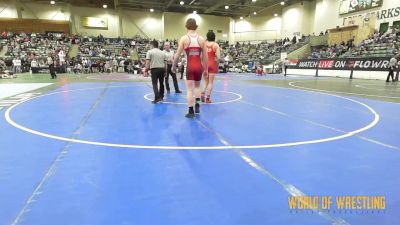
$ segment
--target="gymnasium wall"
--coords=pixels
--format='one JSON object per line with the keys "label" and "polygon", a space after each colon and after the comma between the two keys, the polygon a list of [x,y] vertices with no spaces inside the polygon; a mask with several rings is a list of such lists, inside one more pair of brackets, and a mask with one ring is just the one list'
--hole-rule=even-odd
{"label": "gymnasium wall", "polygon": [[[217,34],[217,39],[222,39],[229,40],[231,18],[227,17],[222,17],[207,15],[200,15],[176,13],[149,12],[126,10],[122,9],[116,10],[99,8],[79,7],[58,4],[52,5],[45,3],[25,3],[17,7],[22,7],[21,16],[24,19],[35,19],[56,20],[71,21],[71,32],[86,35],[97,35],[101,34],[107,37],[131,37],[137,35],[146,36],[154,38],[178,38],[187,31],[184,26],[187,18],[193,17],[199,22],[199,33],[205,36],[210,28]],[[82,17],[98,17],[107,19],[108,25],[108,29],[88,28],[82,26],[81,21]],[[3,10],[0,14],[0,18],[18,18],[18,14],[16,8],[13,4],[6,4],[0,1],[0,6]]]}
{"label": "gymnasium wall", "polygon": [[5,18],[0,18],[0,30],[3,31],[21,32],[25,32],[32,33],[30,32],[39,33],[44,33],[50,31],[62,32],[68,34],[70,33],[70,29],[69,22],[67,21],[55,21],[36,19],[27,19]]}
{"label": "gymnasium wall", "polygon": [[27,19],[35,19],[52,20],[69,21],[70,15],[69,9],[64,6],[58,5],[43,4],[31,3],[24,3],[24,4],[20,6],[24,9],[21,12],[21,14],[22,18]]}
{"label": "gymnasium wall", "polygon": [[[198,26],[198,33],[205,37],[208,31],[209,30],[213,30],[216,34],[216,39],[225,40],[229,40],[230,24],[231,19],[228,17],[224,17],[208,15],[194,14],[187,14],[166,12],[164,15],[164,37],[169,39],[178,38],[182,36],[182,35],[186,33],[185,23],[188,18],[193,18],[197,20]],[[223,34],[226,34],[226,37],[223,37]]]}
{"label": "gymnasium wall", "polygon": [[282,37],[289,37],[289,38],[293,37],[294,33],[307,35],[313,33],[312,29],[310,25],[314,23],[314,18],[315,2],[302,2],[304,3],[299,3],[291,5],[282,9]]}
{"label": "gymnasium wall", "polygon": [[254,17],[247,17],[242,20],[238,19],[234,20],[232,26],[231,30],[231,34],[235,41],[241,41],[264,40],[274,40],[281,37],[282,18],[278,17],[274,17],[273,14],[268,14],[266,15],[262,15]]}
{"label": "gymnasium wall", "polygon": [[157,38],[159,39],[164,37],[163,14],[154,12],[155,13],[146,12],[142,12],[126,10],[121,10],[119,15],[122,23],[122,30],[123,36],[128,37],[132,37],[136,35],[144,36],[147,35],[148,37]]}
{"label": "gymnasium wall", "polygon": [[313,25],[313,32],[318,35],[321,31],[324,32],[328,29],[331,29],[341,25],[342,22],[339,16],[339,1],[327,0],[316,0],[315,17],[315,19]]}
{"label": "gymnasium wall", "polygon": [[[114,10],[98,8],[78,7],[71,7],[71,14],[72,16],[71,21],[72,33],[76,33],[86,35],[93,35],[97,36],[97,35],[101,34],[106,37],[116,37],[120,36],[120,32],[119,19],[118,14]],[[81,21],[82,17],[98,17],[107,19],[108,23],[108,29],[90,28],[83,27]]]}
{"label": "gymnasium wall", "polygon": [[2,1],[0,3],[0,9],[3,11],[0,14],[0,18],[17,18],[17,12],[15,6],[6,2]]}
{"label": "gymnasium wall", "polygon": [[[42,33],[48,31],[62,31],[69,34],[70,28],[68,21],[69,19],[69,12],[64,13],[64,10],[59,10],[60,6],[55,7],[48,4],[37,4],[27,3],[19,5],[7,4],[3,2],[0,2],[0,11],[1,9],[0,18],[0,30],[17,31],[33,32],[37,32]],[[18,15],[17,8],[19,8],[21,18],[18,20]]]}

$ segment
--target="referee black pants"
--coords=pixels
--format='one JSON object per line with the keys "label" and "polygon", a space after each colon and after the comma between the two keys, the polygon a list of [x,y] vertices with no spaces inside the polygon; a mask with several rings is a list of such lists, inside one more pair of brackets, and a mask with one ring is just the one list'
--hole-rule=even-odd
{"label": "referee black pants", "polygon": [[171,78],[172,76],[175,91],[179,91],[179,89],[176,73],[173,73],[172,70],[172,65],[168,64],[167,71],[167,73],[165,77],[165,84],[167,91],[170,91],[169,80],[169,75],[171,75]]}
{"label": "referee black pants", "polygon": [[[151,75],[152,83],[155,99],[156,100],[164,97],[164,79],[165,69],[163,68],[155,68],[151,69]],[[159,86],[158,88],[158,84],[159,82]]]}
{"label": "referee black pants", "polygon": [[181,75],[180,79],[183,79],[184,70],[184,66],[183,65],[180,67],[180,71]]}
{"label": "referee black pants", "polygon": [[393,83],[394,81],[394,69],[390,68],[389,69],[389,73],[387,77],[386,82],[389,82],[389,78],[391,77]]}

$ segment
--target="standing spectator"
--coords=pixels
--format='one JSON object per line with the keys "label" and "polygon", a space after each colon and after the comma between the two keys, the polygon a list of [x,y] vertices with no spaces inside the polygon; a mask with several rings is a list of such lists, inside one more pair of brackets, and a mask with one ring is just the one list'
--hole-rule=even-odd
{"label": "standing spectator", "polygon": [[[161,51],[158,47],[158,41],[154,40],[153,39],[152,44],[153,48],[147,52],[146,57],[146,71],[151,70],[151,75],[152,83],[154,94],[155,99],[151,102],[153,103],[157,103],[163,100],[164,94],[164,84],[163,84],[166,71],[166,57],[165,53]],[[158,82],[160,86],[159,88],[158,86]]]}
{"label": "standing spectator", "polygon": [[31,69],[32,73],[37,73],[38,71],[38,67],[39,65],[36,59],[34,57],[31,62]]}
{"label": "standing spectator", "polygon": [[65,62],[65,56],[66,56],[65,52],[61,49],[58,54],[59,60],[60,60],[60,64],[64,64]]}
{"label": "standing spectator", "polygon": [[12,64],[13,62],[13,70],[14,74],[22,72],[21,71],[21,61],[19,57],[18,57],[14,59],[13,58]]}

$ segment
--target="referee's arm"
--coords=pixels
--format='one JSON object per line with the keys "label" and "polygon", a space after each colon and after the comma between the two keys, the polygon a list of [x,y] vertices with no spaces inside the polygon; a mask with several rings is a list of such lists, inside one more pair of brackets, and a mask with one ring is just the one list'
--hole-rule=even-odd
{"label": "referee's arm", "polygon": [[146,55],[146,62],[145,66],[146,70],[149,70],[150,68],[150,64],[151,56],[149,50]]}
{"label": "referee's arm", "polygon": [[168,55],[164,54],[164,70],[165,68],[164,76],[167,76],[168,72],[168,61],[167,56]]}

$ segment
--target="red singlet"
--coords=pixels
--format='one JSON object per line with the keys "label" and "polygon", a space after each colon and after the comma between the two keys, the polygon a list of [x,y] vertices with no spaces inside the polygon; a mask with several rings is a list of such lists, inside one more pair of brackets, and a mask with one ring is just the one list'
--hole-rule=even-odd
{"label": "red singlet", "polygon": [[203,67],[202,69],[201,57],[200,57],[202,50],[198,41],[198,35],[194,36],[187,35],[189,38],[190,42],[189,46],[185,49],[187,59],[186,78],[188,80],[200,81],[201,79],[202,73]]}
{"label": "red singlet", "polygon": [[206,45],[208,54],[208,71],[209,73],[216,74],[218,71],[218,66],[215,60],[215,52],[213,47],[214,45],[212,42],[210,45]]}

